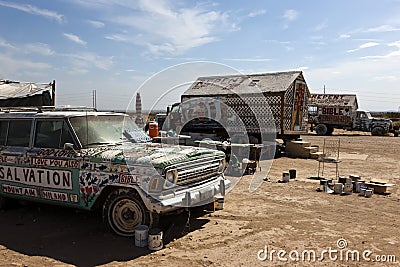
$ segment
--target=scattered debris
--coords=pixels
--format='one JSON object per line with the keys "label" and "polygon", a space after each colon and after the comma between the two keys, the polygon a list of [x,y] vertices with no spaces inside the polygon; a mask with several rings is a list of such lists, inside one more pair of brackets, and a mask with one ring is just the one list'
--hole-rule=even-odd
{"label": "scattered debris", "polygon": [[349,195],[353,193],[358,193],[359,196],[363,196],[367,198],[371,198],[374,193],[376,194],[387,195],[391,193],[386,191],[390,187],[395,186],[395,184],[388,183],[384,181],[377,179],[367,182],[361,179],[359,175],[350,175],[349,177],[339,176],[338,182],[333,182],[332,179],[320,179],[320,187],[315,191],[320,192],[326,192],[332,194]]}

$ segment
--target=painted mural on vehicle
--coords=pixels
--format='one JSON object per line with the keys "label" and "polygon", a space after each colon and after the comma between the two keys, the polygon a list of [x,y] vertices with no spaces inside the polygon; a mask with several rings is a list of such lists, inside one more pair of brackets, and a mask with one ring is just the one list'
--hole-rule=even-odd
{"label": "painted mural on vehicle", "polygon": [[58,149],[36,149],[28,150],[20,156],[11,156],[7,154],[16,150],[11,147],[1,147],[0,156],[0,162],[8,165],[0,165],[0,181],[2,185],[1,189],[3,193],[38,198],[48,201],[56,201],[66,205],[70,204],[77,205],[90,209],[103,189],[110,185],[139,186],[140,181],[147,183],[145,178],[160,174],[154,168],[164,168],[169,165],[181,162],[200,155],[206,151],[192,147],[183,149],[162,144],[149,143],[145,144],[114,146],[106,146],[80,150],[78,157],[75,152]]}

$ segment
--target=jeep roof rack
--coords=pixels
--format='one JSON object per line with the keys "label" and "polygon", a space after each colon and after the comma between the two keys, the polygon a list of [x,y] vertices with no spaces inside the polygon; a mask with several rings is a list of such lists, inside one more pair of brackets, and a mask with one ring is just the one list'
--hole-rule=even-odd
{"label": "jeep roof rack", "polygon": [[93,107],[79,106],[74,106],[66,105],[68,106],[63,106],[53,107],[53,110],[56,111],[97,111],[97,109]]}
{"label": "jeep roof rack", "polygon": [[32,106],[30,107],[0,107],[0,111],[3,112],[7,113],[12,112],[28,112],[30,111],[40,113],[44,111],[96,111],[98,110],[92,107],[76,106],[62,106],[58,107],[52,106],[40,106],[34,107],[36,106]]}

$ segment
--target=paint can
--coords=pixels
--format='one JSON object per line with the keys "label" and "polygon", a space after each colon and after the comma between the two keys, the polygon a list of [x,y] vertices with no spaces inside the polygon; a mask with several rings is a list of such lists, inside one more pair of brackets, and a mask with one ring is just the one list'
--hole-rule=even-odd
{"label": "paint can", "polygon": [[359,196],[365,196],[366,190],[366,189],[361,187],[360,189]]}
{"label": "paint can", "polygon": [[158,131],[159,131],[157,122],[153,121],[152,120],[149,124],[149,135],[152,139],[153,138],[158,136]]}
{"label": "paint can", "polygon": [[290,178],[291,179],[296,179],[296,169],[291,169],[289,170]]}
{"label": "paint can", "polygon": [[373,190],[369,189],[365,190],[365,197],[370,198],[371,198],[373,194]]}
{"label": "paint can", "polygon": [[222,196],[216,196],[214,200],[214,210],[223,210],[224,208],[224,197]]}
{"label": "paint can", "polygon": [[140,225],[135,228],[135,246],[140,247],[146,247],[148,243],[148,233],[149,229],[147,225]]}
{"label": "paint can", "polygon": [[355,193],[359,193],[361,189],[361,187],[363,184],[363,182],[359,182],[359,181],[355,183],[355,190],[354,191]]}
{"label": "paint can", "polygon": [[342,176],[339,176],[338,182],[344,184],[346,183],[346,177]]}
{"label": "paint can", "polygon": [[334,186],[334,193],[337,194],[342,194],[343,190],[343,184],[341,183],[335,183]]}
{"label": "paint can", "polygon": [[290,178],[290,176],[289,172],[283,172],[282,181],[285,182],[289,182]]}
{"label": "paint can", "polygon": [[346,194],[352,194],[353,190],[353,188],[352,183],[346,183],[345,185],[344,183],[343,189],[343,193]]}
{"label": "paint can", "polygon": [[151,250],[159,250],[163,248],[163,232],[158,228],[153,228],[149,230],[148,235],[148,248]]}

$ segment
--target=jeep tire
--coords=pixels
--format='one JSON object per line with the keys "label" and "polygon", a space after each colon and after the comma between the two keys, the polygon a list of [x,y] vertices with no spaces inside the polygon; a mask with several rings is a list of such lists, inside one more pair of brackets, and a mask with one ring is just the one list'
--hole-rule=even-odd
{"label": "jeep tire", "polygon": [[334,128],[330,126],[328,126],[327,129],[327,135],[332,135],[334,131]]}
{"label": "jeep tire", "polygon": [[315,130],[317,134],[317,135],[322,136],[327,135],[328,131],[328,127],[324,124],[318,124],[315,128]]}
{"label": "jeep tire", "polygon": [[387,132],[384,128],[380,126],[378,126],[374,127],[371,131],[371,135],[376,136],[383,136],[387,134]]}
{"label": "jeep tire", "polygon": [[135,234],[135,228],[139,225],[149,225],[150,221],[150,215],[137,192],[129,189],[117,189],[110,193],[111,194],[107,197],[103,206],[103,210],[102,214],[103,220],[107,227],[113,231],[116,235],[127,237],[133,237]]}

